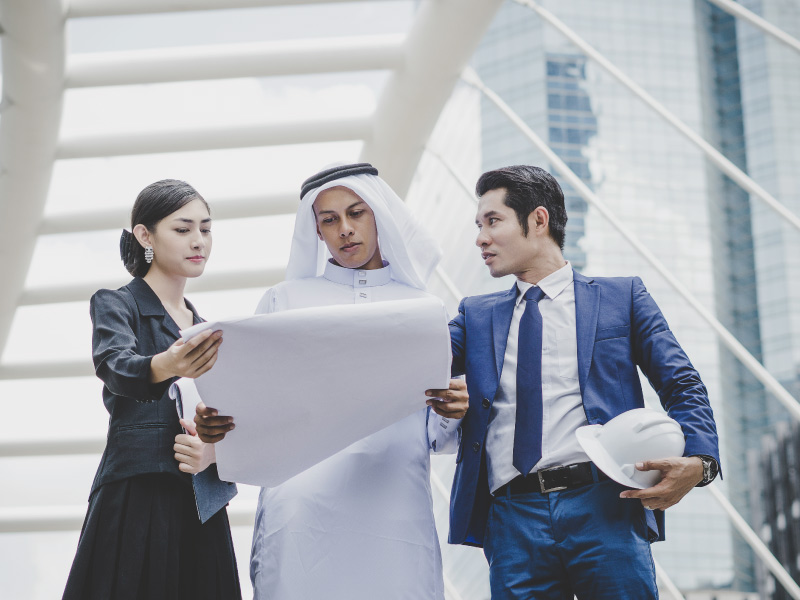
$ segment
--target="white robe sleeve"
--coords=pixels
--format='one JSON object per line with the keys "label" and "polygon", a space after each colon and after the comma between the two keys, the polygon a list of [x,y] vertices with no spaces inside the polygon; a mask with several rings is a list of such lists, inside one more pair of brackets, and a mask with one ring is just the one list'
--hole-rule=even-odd
{"label": "white robe sleeve", "polygon": [[[430,407],[428,407],[427,420],[427,432],[430,449],[436,454],[456,454],[461,441],[461,423],[464,418],[456,419],[443,417],[434,412]],[[447,317],[449,323],[450,317],[448,312]]]}
{"label": "white robe sleeve", "polygon": [[461,423],[463,419],[455,419],[440,416],[428,406],[427,419],[427,432],[430,449],[437,454],[453,454],[457,452],[461,437]]}
{"label": "white robe sleeve", "polygon": [[255,311],[256,315],[276,312],[276,307],[277,295],[274,287],[266,291],[259,302]]}

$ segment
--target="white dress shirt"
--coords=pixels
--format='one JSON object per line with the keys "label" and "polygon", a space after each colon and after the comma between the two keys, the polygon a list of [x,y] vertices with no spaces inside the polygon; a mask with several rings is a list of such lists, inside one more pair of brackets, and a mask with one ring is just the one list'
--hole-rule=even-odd
{"label": "white dress shirt", "polygon": [[[258,503],[251,558],[251,575],[256,600],[302,600],[322,598],[369,600],[381,598],[411,598],[423,600],[444,600],[441,554],[434,520],[430,479],[430,452],[456,452],[460,420],[442,418],[425,406],[424,390],[420,390],[420,411],[356,443],[275,488],[262,488]],[[329,262],[322,277],[286,281],[270,289],[259,304],[258,313],[319,306],[420,298],[428,293],[392,280],[391,267],[374,270],[345,269]],[[380,410],[381,390],[365,390],[374,398],[375,410]],[[290,398],[286,401],[306,401],[302,398]],[[344,350],[348,340],[342,340]]]}
{"label": "white dress shirt", "polygon": [[[545,295],[539,303],[543,323],[542,340],[542,400],[543,404],[542,457],[531,471],[590,460],[574,436],[577,428],[587,423],[579,387],[578,374],[575,299],[572,266],[568,263],[537,283]],[[519,324],[526,305],[524,294],[533,284],[517,280],[518,293],[509,331],[498,391],[491,407],[486,443],[489,484],[492,492],[521,474],[512,464],[516,413],[516,380]]]}

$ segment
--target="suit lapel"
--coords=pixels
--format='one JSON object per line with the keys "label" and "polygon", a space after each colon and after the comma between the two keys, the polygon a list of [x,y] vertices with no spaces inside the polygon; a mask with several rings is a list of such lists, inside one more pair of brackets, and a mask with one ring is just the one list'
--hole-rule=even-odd
{"label": "suit lapel", "polygon": [[173,339],[180,338],[180,332],[178,327],[174,320],[169,316],[159,298],[146,282],[142,279],[137,277],[129,283],[127,287],[131,292],[139,307],[139,311],[142,316],[155,317],[159,320],[161,329]]}
{"label": "suit lapel", "polygon": [[583,393],[590,369],[598,319],[600,298],[600,288],[590,279],[574,271],[574,282],[576,323],[577,355],[579,375],[579,384]]}
{"label": "suit lapel", "polygon": [[170,315],[165,310],[161,319],[161,327],[165,332],[169,333],[172,337],[176,339],[180,337],[180,329]]}
{"label": "suit lapel", "polygon": [[517,288],[515,283],[513,287],[504,295],[499,297],[498,301],[493,305],[492,317],[493,344],[495,355],[497,378],[499,382],[502,369],[507,343],[509,331],[515,305]]}

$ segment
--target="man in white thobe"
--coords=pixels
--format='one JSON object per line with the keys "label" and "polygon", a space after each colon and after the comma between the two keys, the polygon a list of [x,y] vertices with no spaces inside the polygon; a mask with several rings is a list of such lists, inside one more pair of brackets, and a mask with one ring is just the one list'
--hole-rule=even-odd
{"label": "man in white thobe", "polygon": [[[434,521],[430,480],[430,452],[455,452],[458,444],[458,428],[468,402],[463,381],[453,379],[450,390],[429,390],[428,407],[354,444],[277,487],[260,490],[251,557],[251,575],[256,600],[316,600],[322,598],[357,600],[444,600],[441,555]],[[286,280],[267,291],[256,312],[260,314],[308,307],[418,298],[426,296],[425,282],[441,257],[434,240],[417,224],[404,204],[369,164],[337,166],[320,173],[303,183]],[[201,406],[196,421],[203,441],[218,441],[227,430],[225,417],[217,417]],[[339,352],[347,353],[348,340],[343,339]],[[375,397],[375,409],[380,411],[380,397]]]}

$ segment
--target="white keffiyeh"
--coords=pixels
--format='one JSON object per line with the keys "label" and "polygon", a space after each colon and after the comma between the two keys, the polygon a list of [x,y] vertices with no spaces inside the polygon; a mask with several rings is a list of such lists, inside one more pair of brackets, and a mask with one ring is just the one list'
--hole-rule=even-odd
{"label": "white keffiyeh", "polygon": [[382,258],[391,265],[393,278],[397,281],[421,290],[426,289],[426,283],[441,258],[441,251],[435,240],[413,216],[407,206],[389,186],[378,176],[364,174],[348,176],[328,182],[308,192],[302,199],[297,214],[289,261],[286,273],[286,280],[299,279],[320,276],[324,271],[325,263],[330,256],[324,243],[318,238],[313,203],[321,192],[334,187],[346,187],[355,193],[369,205],[375,216],[378,234],[378,242]]}

